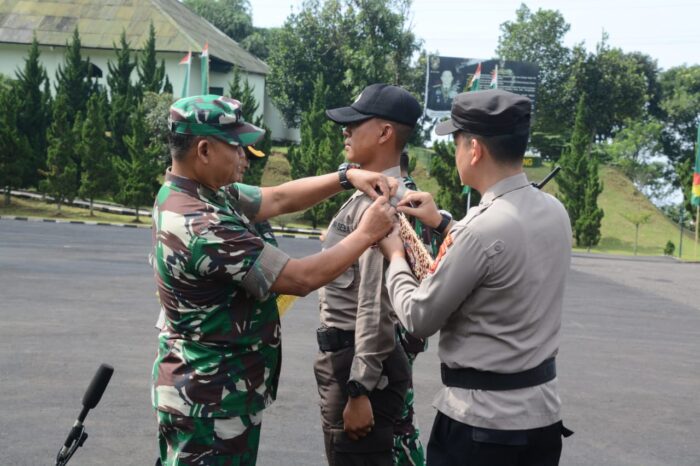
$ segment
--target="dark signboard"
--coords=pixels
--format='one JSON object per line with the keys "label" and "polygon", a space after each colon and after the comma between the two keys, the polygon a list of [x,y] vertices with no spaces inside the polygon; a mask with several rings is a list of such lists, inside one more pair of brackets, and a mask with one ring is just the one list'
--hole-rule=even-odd
{"label": "dark signboard", "polygon": [[[459,93],[467,91],[479,64],[481,64],[481,75],[479,81],[479,91],[494,87],[527,96],[535,103],[538,68],[533,63],[492,59],[488,60],[467,58],[429,56],[428,63],[426,90],[426,114],[431,117],[439,117],[449,115],[453,98]],[[496,78],[494,83],[494,69]]]}

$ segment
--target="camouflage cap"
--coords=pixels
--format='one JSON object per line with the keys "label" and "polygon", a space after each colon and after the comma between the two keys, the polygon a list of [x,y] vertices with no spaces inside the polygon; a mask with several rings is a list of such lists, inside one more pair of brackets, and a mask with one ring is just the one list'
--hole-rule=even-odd
{"label": "camouflage cap", "polygon": [[200,95],[180,99],[171,106],[169,112],[169,127],[172,132],[182,134],[189,134],[199,136],[213,136],[224,140],[233,145],[249,146],[259,141],[265,135],[265,130],[246,122],[243,118],[241,110],[241,103],[237,100],[228,97],[213,95]]}

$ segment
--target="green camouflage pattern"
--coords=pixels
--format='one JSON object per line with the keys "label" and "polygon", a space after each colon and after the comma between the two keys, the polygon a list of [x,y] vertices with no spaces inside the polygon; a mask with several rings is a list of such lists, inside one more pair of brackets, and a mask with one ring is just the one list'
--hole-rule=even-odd
{"label": "green camouflage pattern", "polygon": [[215,192],[191,180],[167,173],[165,182],[159,191],[153,210],[153,245],[152,260],[160,304],[165,317],[165,324],[159,335],[158,353],[153,369],[152,402],[157,410],[181,416],[209,418],[239,416],[259,412],[275,400],[281,361],[280,321],[276,301],[268,291],[276,277],[270,277],[261,270],[258,259],[266,245],[247,220],[258,211],[261,200],[260,188],[239,184],[232,185]]}
{"label": "green camouflage pattern", "polygon": [[276,247],[278,247],[278,243],[274,234],[271,224],[267,221],[263,221],[254,224],[254,228],[260,236],[266,243],[271,244]]}
{"label": "green camouflage pattern", "polygon": [[158,437],[161,465],[166,466],[188,466],[192,465],[223,466],[255,466],[257,457],[261,427],[262,415],[246,415],[229,418],[198,418],[179,416],[158,411]]}
{"label": "green camouflage pattern", "polygon": [[265,130],[246,122],[242,116],[241,103],[237,100],[225,96],[209,95],[200,95],[180,99],[170,106],[169,117],[169,127],[172,132],[200,136],[213,136],[224,140],[230,144],[235,145],[248,146],[254,144],[263,138]]}
{"label": "green camouflage pattern", "polygon": [[[414,396],[413,381],[411,377],[406,394],[401,414],[394,425],[393,466],[425,466],[425,454],[420,438],[420,432],[414,410]],[[427,349],[427,340],[418,339],[409,334],[401,324],[397,323],[396,328],[397,336],[406,352],[411,369],[418,353]],[[408,349],[420,349],[416,352],[407,350],[406,340],[413,339]]]}
{"label": "green camouflage pattern", "polygon": [[[413,381],[411,380],[404,400],[404,404],[401,415],[394,425],[394,435],[393,458],[394,466],[425,466],[425,456],[424,449],[419,437],[420,433],[414,411],[414,396]],[[407,332],[400,322],[396,325],[397,340],[402,344],[412,368],[418,354],[427,350],[428,340],[415,337]],[[408,217],[417,234],[434,258],[437,254],[442,238],[431,229],[426,227],[416,218]],[[413,179],[409,176],[402,179],[405,187],[414,191],[419,191]]]}

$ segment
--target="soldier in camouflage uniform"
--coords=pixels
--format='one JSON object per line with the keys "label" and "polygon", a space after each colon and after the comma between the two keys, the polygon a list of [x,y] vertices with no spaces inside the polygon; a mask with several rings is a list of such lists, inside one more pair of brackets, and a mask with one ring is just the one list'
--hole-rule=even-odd
{"label": "soldier in camouflage uniform", "polygon": [[[394,425],[394,437],[393,458],[395,466],[425,466],[424,448],[420,440],[420,432],[414,410],[414,393],[412,377],[407,391],[401,416]],[[408,333],[401,323],[397,321],[396,326],[397,339],[401,344],[407,356],[411,369],[418,354],[427,350],[429,340],[416,337]],[[408,217],[417,234],[433,257],[435,257],[441,242],[442,237],[415,217]],[[409,174],[409,160],[408,153],[405,149],[401,154],[400,158],[401,180],[406,188],[413,191],[419,191],[416,184]]]}
{"label": "soldier in camouflage uniform", "polygon": [[[240,166],[243,147],[256,143],[265,131],[243,121],[238,101],[225,97],[206,95],[181,99],[170,107],[170,149],[173,163],[157,196],[153,211],[153,244],[152,259],[162,314],[157,355],[153,369],[152,399],[159,425],[160,462],[165,465],[252,465],[256,462],[263,409],[275,401],[281,364],[280,320],[272,293],[303,295],[340,275],[365,249],[389,232],[395,214],[386,197],[376,194],[376,188],[387,194],[396,191],[396,184],[374,173],[357,170],[302,179],[265,189],[236,183],[242,173]],[[376,198],[357,230],[349,236],[342,246],[296,260],[261,239],[250,222],[307,208],[341,190],[341,179]]]}

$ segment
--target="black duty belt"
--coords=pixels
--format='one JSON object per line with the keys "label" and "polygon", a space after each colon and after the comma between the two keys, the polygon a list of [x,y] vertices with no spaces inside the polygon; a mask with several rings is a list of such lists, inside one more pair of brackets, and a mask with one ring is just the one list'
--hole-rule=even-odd
{"label": "black duty belt", "polygon": [[343,330],[333,327],[321,327],[317,329],[317,339],[320,351],[329,352],[337,351],[344,348],[354,346],[354,331],[349,331]]}
{"label": "black duty belt", "polygon": [[483,371],[471,368],[464,368],[452,369],[441,363],[441,371],[442,381],[445,386],[452,387],[497,391],[518,389],[540,385],[552,380],[556,377],[556,367],[554,357],[546,360],[536,367],[517,373],[498,373],[487,371]]}

